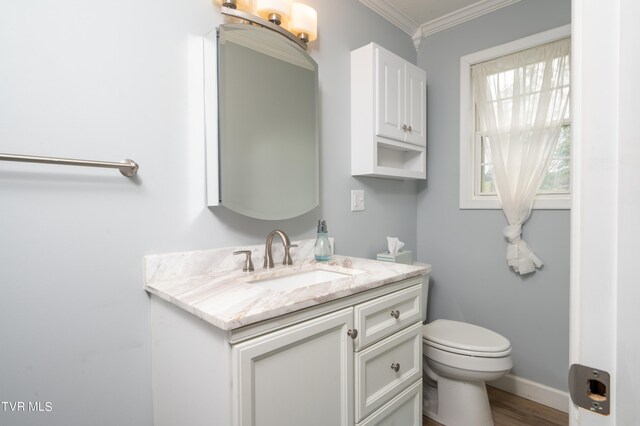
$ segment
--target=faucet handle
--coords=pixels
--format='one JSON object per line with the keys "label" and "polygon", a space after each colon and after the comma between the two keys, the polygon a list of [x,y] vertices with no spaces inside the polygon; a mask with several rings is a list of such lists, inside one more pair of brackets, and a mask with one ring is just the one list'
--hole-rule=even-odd
{"label": "faucet handle", "polygon": [[243,272],[249,272],[254,271],[254,266],[251,258],[252,252],[251,250],[240,250],[238,251],[234,251],[233,254],[236,255],[240,255],[244,254],[246,256],[245,260],[245,264],[243,270]]}
{"label": "faucet handle", "polygon": [[283,265],[291,265],[293,264],[292,259],[290,253],[290,249],[299,246],[296,244],[287,244],[289,245],[284,245],[285,254],[284,255],[283,261]]}

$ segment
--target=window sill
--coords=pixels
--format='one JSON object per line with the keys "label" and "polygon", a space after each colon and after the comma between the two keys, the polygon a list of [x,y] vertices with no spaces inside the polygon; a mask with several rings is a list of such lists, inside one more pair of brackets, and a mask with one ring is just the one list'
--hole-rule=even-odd
{"label": "window sill", "polygon": [[[539,196],[534,200],[533,209],[536,210],[571,210],[571,196],[564,194],[562,195],[545,195]],[[473,196],[469,197],[460,197],[460,209],[501,209],[497,196]]]}

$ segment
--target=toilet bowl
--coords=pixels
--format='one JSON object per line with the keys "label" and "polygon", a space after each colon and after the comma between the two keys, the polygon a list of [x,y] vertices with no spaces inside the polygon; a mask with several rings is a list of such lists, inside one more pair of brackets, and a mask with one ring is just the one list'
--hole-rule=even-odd
{"label": "toilet bowl", "polygon": [[[440,319],[423,326],[424,371],[426,376],[425,387],[424,415],[447,426],[491,426],[493,422],[486,390],[485,381],[495,380],[509,372],[513,365],[511,357],[511,346],[509,340],[499,334],[485,328],[462,322]],[[436,393],[438,398],[428,398]]]}

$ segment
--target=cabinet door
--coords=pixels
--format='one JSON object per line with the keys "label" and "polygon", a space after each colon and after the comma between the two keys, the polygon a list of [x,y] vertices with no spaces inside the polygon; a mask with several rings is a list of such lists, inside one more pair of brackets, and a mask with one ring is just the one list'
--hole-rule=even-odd
{"label": "cabinet door", "polygon": [[405,138],[406,142],[422,146],[426,146],[426,78],[423,70],[410,64],[406,64],[405,111],[405,118],[408,128],[405,134]]}
{"label": "cabinet door", "polygon": [[353,327],[353,308],[348,308],[233,346],[234,426],[300,426],[353,425],[353,341],[347,334],[348,329]]}
{"label": "cabinet door", "polygon": [[376,110],[376,135],[401,141],[404,141],[405,133],[403,126],[407,126],[404,116],[405,103],[404,96],[404,61],[400,58],[380,48],[375,48],[376,78],[375,102]]}

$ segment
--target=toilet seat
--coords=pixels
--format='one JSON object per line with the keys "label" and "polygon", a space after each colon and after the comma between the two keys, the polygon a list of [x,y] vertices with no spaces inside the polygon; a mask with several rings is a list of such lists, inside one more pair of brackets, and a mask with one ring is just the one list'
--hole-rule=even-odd
{"label": "toilet seat", "polygon": [[456,354],[477,357],[496,358],[505,357],[509,355],[511,351],[511,346],[509,340],[499,334],[485,328],[470,324],[456,321],[439,319],[423,326],[423,341],[426,345],[437,349]]}

